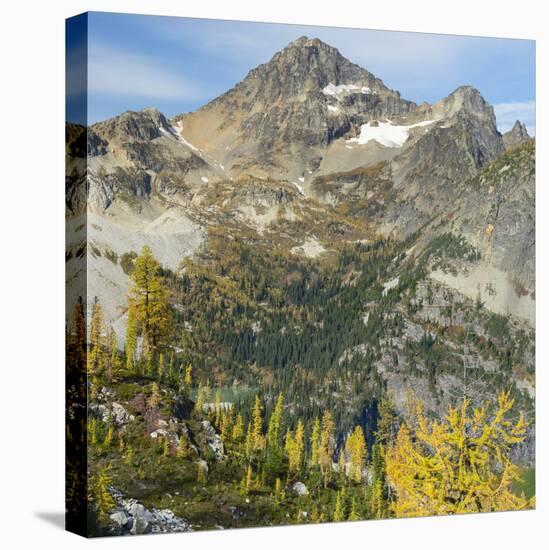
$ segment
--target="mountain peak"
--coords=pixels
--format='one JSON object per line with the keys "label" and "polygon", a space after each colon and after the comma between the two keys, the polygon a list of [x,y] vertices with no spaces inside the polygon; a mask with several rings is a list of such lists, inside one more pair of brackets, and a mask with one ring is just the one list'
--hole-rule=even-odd
{"label": "mountain peak", "polygon": [[289,44],[282,51],[293,48],[306,48],[319,47],[327,49],[338,52],[336,48],[324,42],[318,38],[310,38],[304,35]]}
{"label": "mountain peak", "polygon": [[530,137],[527,130],[526,125],[519,120],[516,120],[516,121],[511,131],[524,137],[528,138]]}
{"label": "mountain peak", "polygon": [[510,131],[506,132],[503,136],[503,141],[506,149],[511,148],[521,143],[530,139],[527,129],[524,123],[519,120],[517,120]]}
{"label": "mountain peak", "polygon": [[117,116],[95,124],[92,127],[97,134],[108,141],[114,139],[120,141],[136,140],[141,141],[151,140],[160,136],[162,130],[169,130],[170,126],[164,115],[156,108],[151,107],[136,111],[127,111]]}
{"label": "mountain peak", "polygon": [[484,98],[478,89],[470,85],[464,85],[459,87],[451,93],[445,98],[433,105],[433,110],[437,115],[438,118],[448,117],[453,116],[459,113],[467,113],[484,119],[488,121],[495,127],[495,114],[493,108]]}

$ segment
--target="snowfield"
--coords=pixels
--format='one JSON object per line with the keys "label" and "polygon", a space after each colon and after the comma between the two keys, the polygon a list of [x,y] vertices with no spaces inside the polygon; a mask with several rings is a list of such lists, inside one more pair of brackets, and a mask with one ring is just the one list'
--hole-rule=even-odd
{"label": "snowfield", "polygon": [[346,143],[355,143],[362,145],[367,143],[373,140],[386,147],[402,147],[409,137],[409,130],[416,127],[422,127],[427,126],[435,122],[434,120],[420,122],[412,125],[405,126],[393,125],[390,121],[384,122],[378,122],[376,126],[368,123],[361,126],[360,135],[356,138],[349,139]]}
{"label": "snowfield", "polygon": [[337,97],[338,95],[342,95],[355,93],[359,93],[366,94],[371,92],[370,88],[365,86],[359,86],[352,84],[346,84],[336,85],[330,82],[327,86],[323,88],[322,92],[324,95]]}

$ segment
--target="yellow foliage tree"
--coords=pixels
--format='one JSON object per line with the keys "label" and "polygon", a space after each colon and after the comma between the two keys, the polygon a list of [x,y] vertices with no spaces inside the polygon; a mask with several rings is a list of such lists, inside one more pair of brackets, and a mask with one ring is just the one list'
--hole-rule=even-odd
{"label": "yellow foliage tree", "polygon": [[279,394],[274,408],[270,418],[267,433],[267,443],[270,449],[279,447],[282,433],[283,407],[284,409],[283,395]]}
{"label": "yellow foliage tree", "polygon": [[199,384],[197,392],[197,397],[195,405],[195,411],[199,414],[203,413],[204,405],[204,394],[201,382],[199,382]]}
{"label": "yellow foliage tree", "polygon": [[208,470],[208,466],[206,462],[200,459],[197,463],[197,483],[205,483],[207,482]]}
{"label": "yellow foliage tree", "polygon": [[221,413],[221,393],[219,389],[216,392],[215,396],[214,405],[214,422],[217,427],[221,426],[220,425]]}
{"label": "yellow foliage tree", "polygon": [[95,301],[93,307],[90,328],[90,350],[88,356],[88,372],[91,374],[100,372],[104,366],[104,356],[103,317],[102,308],[99,302]]}
{"label": "yellow foliage tree", "polygon": [[352,433],[348,436],[346,443],[346,452],[349,457],[350,461],[349,477],[354,481],[358,483],[362,481],[362,474],[364,467],[367,453],[365,439],[363,431],[360,426],[356,426]]}
{"label": "yellow foliage tree", "polygon": [[121,362],[118,353],[118,348],[116,332],[111,328],[110,339],[110,349],[109,372],[109,376],[111,379],[115,378],[119,371],[121,366]]}
{"label": "yellow foliage tree", "polygon": [[340,522],[345,520],[345,510],[344,501],[345,495],[342,489],[337,493],[335,505],[333,515],[333,522]]}
{"label": "yellow foliage tree", "polygon": [[432,421],[426,418],[420,405],[416,409],[417,426],[413,431],[403,424],[394,443],[386,452],[386,468],[389,482],[397,496],[391,504],[392,512],[398,517],[422,516],[524,509],[530,504],[524,497],[516,495],[511,486],[519,479],[517,466],[511,462],[510,453],[512,446],[524,440],[527,424],[522,414],[515,423],[510,418],[514,402],[508,393],[502,392],[498,397],[497,406],[491,415],[487,406],[470,410],[469,401],[465,399],[460,407],[450,409],[444,421]]}
{"label": "yellow foliage tree", "polygon": [[240,483],[241,494],[248,495],[251,490],[253,490],[254,486],[253,471],[251,464],[248,464],[247,470]]}
{"label": "yellow foliage tree", "polygon": [[332,463],[335,447],[335,437],[334,439],[335,424],[332,416],[329,411],[325,411],[323,416],[318,455],[318,460],[323,477],[325,486],[327,485],[332,473]]}
{"label": "yellow foliage tree", "polygon": [[135,313],[135,309],[131,304],[128,310],[128,317],[126,329],[126,342],[125,346],[126,362],[126,367],[128,370],[132,370],[134,366],[136,348],[137,346],[137,330]]}
{"label": "yellow foliage tree", "polygon": [[262,432],[263,419],[262,418],[262,408],[259,396],[256,396],[252,413],[252,450],[256,451],[264,449],[265,443],[265,439]]}
{"label": "yellow foliage tree", "polygon": [[191,449],[188,438],[187,434],[182,434],[179,439],[177,450],[177,456],[181,458],[187,458],[191,453]]}
{"label": "yellow foliage tree", "polygon": [[239,412],[234,423],[232,430],[232,440],[235,442],[239,442],[242,437],[244,432],[242,415]]}
{"label": "yellow foliage tree", "polygon": [[140,255],[135,259],[135,268],[131,275],[132,285],[129,294],[129,305],[134,308],[137,324],[144,338],[144,357],[148,359],[167,329],[168,321],[168,304],[166,291],[158,274],[160,265],[153,255],[151,250],[148,246],[144,246]]}
{"label": "yellow foliage tree", "polygon": [[245,436],[244,448],[245,454],[248,459],[252,459],[251,458],[253,451],[253,438],[252,425],[250,421],[247,426],[246,437]]}
{"label": "yellow foliage tree", "polygon": [[311,438],[311,451],[310,466],[313,468],[319,466],[319,453],[321,430],[319,418],[315,418]]}
{"label": "yellow foliage tree", "polygon": [[190,364],[186,366],[185,373],[185,377],[184,382],[186,387],[190,389],[192,382],[192,364],[191,366]]}
{"label": "yellow foliage tree", "polygon": [[109,487],[112,483],[111,479],[108,473],[108,468],[101,468],[95,477],[92,484],[92,499],[96,507],[99,518],[102,523],[106,523],[108,521],[110,512],[115,508],[116,504],[112,496],[109,491]]}
{"label": "yellow foliage tree", "polygon": [[304,426],[302,421],[300,418],[296,428],[295,435],[288,429],[285,439],[285,449],[288,459],[289,474],[298,474],[301,470],[303,462],[304,446]]}

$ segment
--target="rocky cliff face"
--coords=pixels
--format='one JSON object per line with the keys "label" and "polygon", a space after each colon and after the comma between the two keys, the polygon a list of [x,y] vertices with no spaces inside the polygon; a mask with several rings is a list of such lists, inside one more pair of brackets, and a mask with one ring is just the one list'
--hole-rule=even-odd
{"label": "rocky cliff face", "polygon": [[456,197],[457,184],[476,174],[478,170],[499,156],[503,151],[502,139],[497,129],[494,111],[475,88],[466,86],[460,88],[433,106],[425,108],[429,117],[436,121],[430,130],[420,137],[392,160],[391,165],[392,177],[396,190],[392,203],[388,208],[384,222],[390,230],[399,235],[404,236],[415,230],[453,203]]}
{"label": "rocky cliff face", "polygon": [[533,141],[529,140],[505,153],[474,177],[460,186],[456,212],[451,222],[452,229],[465,237],[481,253],[482,261],[477,267],[468,270],[463,279],[447,280],[452,283],[468,282],[469,296],[475,291],[492,309],[504,314],[515,314],[535,324],[535,146]]}

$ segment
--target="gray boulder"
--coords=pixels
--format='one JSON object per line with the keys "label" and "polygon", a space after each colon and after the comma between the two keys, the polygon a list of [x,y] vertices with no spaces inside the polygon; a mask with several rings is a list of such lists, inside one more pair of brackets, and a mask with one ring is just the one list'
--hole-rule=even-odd
{"label": "gray boulder", "polygon": [[303,482],[297,481],[292,486],[292,491],[299,496],[305,496],[309,494],[309,492],[307,488]]}
{"label": "gray boulder", "polygon": [[117,511],[116,511],[110,515],[110,519],[119,527],[126,527],[130,518],[128,514],[123,510],[119,510]]}
{"label": "gray boulder", "polygon": [[217,434],[215,430],[209,421],[202,421],[202,425],[203,431],[205,438],[206,443],[210,448],[213,452],[217,461],[221,461],[224,457],[224,448],[223,443],[221,437]]}

